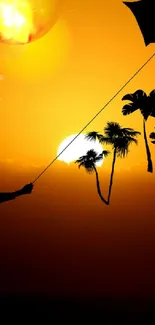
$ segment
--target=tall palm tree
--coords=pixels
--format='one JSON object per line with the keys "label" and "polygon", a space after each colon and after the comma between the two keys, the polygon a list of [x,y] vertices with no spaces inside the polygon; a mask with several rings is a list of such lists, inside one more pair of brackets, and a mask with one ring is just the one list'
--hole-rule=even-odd
{"label": "tall palm tree", "polygon": [[102,201],[107,205],[108,205],[108,203],[104,198],[102,195],[100,187],[100,185],[98,173],[96,167],[96,163],[100,161],[109,154],[109,151],[105,150],[100,154],[97,154],[94,149],[90,149],[92,150],[87,151],[86,155],[82,156],[77,160],[74,162],[79,164],[78,168],[83,167],[84,167],[86,171],[90,174],[92,174],[94,171],[96,175],[96,182],[98,194]]}
{"label": "tall palm tree", "polygon": [[129,146],[132,142],[133,143],[137,144],[138,142],[136,138],[140,132],[134,130],[130,128],[123,128],[116,122],[108,122],[105,128],[104,129],[104,135],[101,134],[97,132],[90,132],[86,135],[86,139],[95,141],[97,138],[101,144],[108,144],[112,145],[113,151],[113,157],[111,174],[110,179],[109,190],[108,195],[108,199],[107,201],[109,205],[110,201],[110,198],[112,189],[114,172],[116,160],[117,156],[123,158],[128,154],[129,150]]}
{"label": "tall palm tree", "polygon": [[123,115],[127,115],[132,113],[139,109],[143,117],[143,128],[144,140],[146,149],[147,159],[148,164],[147,165],[147,171],[152,173],[153,171],[153,166],[152,161],[151,154],[148,143],[146,131],[146,123],[148,119],[149,116],[155,117],[155,90],[151,91],[149,95],[147,96],[145,92],[142,90],[138,90],[132,94],[128,94],[123,97],[122,100],[129,100],[130,102],[129,104],[125,105],[122,109],[122,111]]}
{"label": "tall palm tree", "polygon": [[152,139],[154,140],[152,141],[151,141],[154,145],[155,143],[155,132],[151,132],[149,137]]}

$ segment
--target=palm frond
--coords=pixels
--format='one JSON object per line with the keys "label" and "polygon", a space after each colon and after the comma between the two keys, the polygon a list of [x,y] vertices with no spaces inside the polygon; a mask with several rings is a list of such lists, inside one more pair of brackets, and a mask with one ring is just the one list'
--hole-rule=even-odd
{"label": "palm frond", "polygon": [[135,131],[131,128],[122,128],[122,132],[126,133],[124,132],[130,132]]}
{"label": "palm frond", "polygon": [[104,150],[99,154],[98,154],[95,160],[96,160],[95,163],[99,161],[103,160],[103,158],[108,156],[110,152],[108,150]]}
{"label": "palm frond", "polygon": [[110,151],[108,150],[103,150],[102,153],[103,156],[106,157],[110,154]]}
{"label": "palm frond", "polygon": [[129,104],[127,104],[123,106],[122,111],[123,115],[127,115],[131,114],[140,108],[136,105],[138,104],[132,103]]}
{"label": "palm frond", "polygon": [[127,94],[122,97],[122,100],[126,100],[133,101],[133,94],[131,93],[129,94]]}
{"label": "palm frond", "polygon": [[123,147],[122,148],[118,148],[117,152],[117,156],[121,158],[125,158],[129,152],[129,148],[127,147],[128,148]]}
{"label": "palm frond", "polygon": [[111,144],[112,144],[111,139],[110,137],[101,136],[103,137],[99,139],[99,143],[104,144],[108,144],[106,145]]}
{"label": "palm frond", "polygon": [[150,133],[150,136],[148,136],[152,139],[155,139],[155,132]]}
{"label": "palm frond", "polygon": [[[78,168],[80,169],[83,165],[84,168],[84,161],[81,161],[79,164]],[[77,162],[78,161],[74,162],[77,163]]]}
{"label": "palm frond", "polygon": [[104,155],[100,154],[96,157],[94,165],[98,162],[103,160],[103,156]]}
{"label": "palm frond", "polygon": [[126,156],[127,156],[127,155],[129,151],[129,145],[126,141],[126,143],[119,143],[121,144],[117,145],[116,150],[117,156],[123,158]]}
{"label": "palm frond", "polygon": [[86,172],[90,174],[94,173],[95,169],[95,165],[93,163],[91,164],[87,162],[86,161],[83,167],[85,168]]}
{"label": "palm frond", "polygon": [[147,119],[147,113],[149,117],[148,110],[148,97],[144,91],[140,89],[138,90],[137,90],[132,94],[125,95],[122,100],[129,100],[131,103],[128,104],[123,107],[122,110],[123,115],[127,115],[132,113],[139,109],[140,109],[143,116]]}
{"label": "palm frond", "polygon": [[75,162],[76,163],[80,163],[84,161],[85,160],[85,156],[82,156],[78,158]]}
{"label": "palm frond", "polygon": [[141,89],[136,90],[133,94],[133,97],[138,99],[141,98],[147,98],[147,94]]}
{"label": "palm frond", "polygon": [[91,149],[87,151],[86,155],[80,157],[74,162],[79,164],[78,168],[84,167],[89,174],[94,172],[95,170],[95,165],[97,162],[102,160],[103,158],[103,156],[104,152],[106,156],[107,152],[106,150],[104,151],[100,154],[99,154],[93,149]]}
{"label": "palm frond", "polygon": [[[78,168],[84,167],[86,171],[90,174],[94,172],[95,169],[94,168],[95,165],[94,164],[92,161],[84,160],[80,162]],[[77,163],[78,163],[78,159],[77,161],[74,162]]]}
{"label": "palm frond", "polygon": [[138,140],[132,137],[128,137],[128,142],[129,144],[136,143],[134,144],[138,145]]}
{"label": "palm frond", "polygon": [[151,102],[153,103],[154,96],[154,92],[152,92],[151,96],[147,96],[145,92],[144,91],[140,89],[141,90],[138,90],[134,93],[133,94],[129,94],[123,97],[123,100],[129,100],[130,102],[129,104],[125,105],[122,109],[122,111],[123,115],[127,115],[132,113],[137,110],[140,109],[141,113],[146,121],[151,114],[155,114],[153,110],[152,111],[152,106]]}
{"label": "palm frond", "polygon": [[140,89],[137,90],[133,93],[128,94],[124,96],[123,96],[122,100],[128,100],[132,102],[134,102],[138,100],[146,99],[147,97],[146,93],[142,90]]}
{"label": "palm frond", "polygon": [[110,136],[111,134],[118,133],[120,131],[121,127],[119,123],[115,122],[111,121],[113,122],[109,122],[108,120],[106,127],[105,125],[104,131],[106,135],[106,136]]}
{"label": "palm frond", "polygon": [[150,114],[149,115],[153,117],[155,117],[155,89],[151,91],[148,97],[150,109]]}
{"label": "palm frond", "polygon": [[115,148],[117,153],[117,156],[121,157],[125,157],[128,154],[129,150],[129,146],[133,143],[138,144],[138,140],[133,137],[129,136],[127,137],[117,138],[114,145]]}
{"label": "palm frond", "polygon": [[86,160],[93,159],[91,158],[95,159],[97,157],[97,153],[93,148],[89,150],[88,150],[85,157],[86,157]]}
{"label": "palm frond", "polygon": [[101,137],[102,137],[102,135],[95,131],[94,131],[87,133],[85,136],[85,138],[86,140],[95,141]]}
{"label": "palm frond", "polygon": [[119,123],[114,121],[109,121],[108,120],[107,125],[104,129],[104,130],[110,128],[111,129],[115,129],[113,130],[117,129],[120,129],[121,127]]}
{"label": "palm frond", "polygon": [[150,116],[155,117],[155,103],[153,107],[151,107]]}
{"label": "palm frond", "polygon": [[154,89],[150,92],[149,97],[150,97],[154,99],[155,101],[155,89]]}
{"label": "palm frond", "polygon": [[94,155],[92,156],[97,155],[97,152],[92,148],[93,149],[89,149],[86,154],[86,156],[90,155],[88,156]]}
{"label": "palm frond", "polygon": [[154,140],[150,142],[154,144],[155,144],[155,132],[151,132],[149,136],[150,139],[152,139]]}
{"label": "palm frond", "polygon": [[98,134],[97,137],[98,141],[101,143],[102,143],[103,135],[102,134]]}
{"label": "palm frond", "polygon": [[129,128],[122,128],[122,133],[126,136],[137,136],[141,134],[141,132],[137,131],[133,130],[135,129]]}

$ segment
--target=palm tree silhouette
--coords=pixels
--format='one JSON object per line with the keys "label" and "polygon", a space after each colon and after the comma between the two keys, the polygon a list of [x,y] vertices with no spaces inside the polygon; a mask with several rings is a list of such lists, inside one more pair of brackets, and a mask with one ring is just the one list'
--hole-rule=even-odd
{"label": "palm tree silhouette", "polygon": [[147,159],[148,164],[147,167],[147,171],[152,173],[153,171],[153,166],[152,161],[151,154],[148,143],[146,131],[146,120],[147,122],[149,116],[155,117],[155,90],[151,91],[149,95],[147,96],[145,92],[142,90],[138,90],[132,94],[128,94],[123,97],[122,100],[129,100],[131,103],[128,104],[123,107],[122,110],[123,115],[127,115],[132,113],[139,109],[143,117],[143,128],[144,140],[146,149]]}
{"label": "palm tree silhouette", "polygon": [[101,144],[108,144],[112,145],[113,151],[113,155],[112,168],[110,178],[109,190],[108,195],[108,199],[107,201],[109,205],[110,203],[110,199],[113,183],[113,179],[116,160],[117,156],[123,158],[128,154],[129,150],[129,145],[132,143],[138,144],[136,137],[141,133],[130,128],[123,128],[116,122],[108,122],[105,128],[104,129],[104,135],[94,131],[90,132],[86,135],[86,139],[93,141],[96,141],[97,138]]}
{"label": "palm tree silhouette", "polygon": [[154,145],[155,143],[155,132],[150,133],[150,136],[148,136],[152,139],[154,140],[152,141],[151,141]]}
{"label": "palm tree silhouette", "polygon": [[97,191],[99,196],[103,202],[107,205],[108,205],[108,203],[104,198],[102,195],[100,187],[100,185],[98,173],[96,167],[96,163],[102,160],[104,156],[105,157],[108,156],[109,152],[110,151],[104,150],[103,150],[101,154],[97,154],[94,149],[90,149],[92,150],[87,151],[86,155],[82,156],[77,160],[74,162],[79,164],[78,168],[83,167],[84,167],[86,171],[90,174],[94,173],[95,171],[96,177],[96,181]]}

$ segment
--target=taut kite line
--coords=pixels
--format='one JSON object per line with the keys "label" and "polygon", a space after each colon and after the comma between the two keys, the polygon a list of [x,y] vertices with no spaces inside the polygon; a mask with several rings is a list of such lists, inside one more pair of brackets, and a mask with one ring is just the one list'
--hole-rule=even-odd
{"label": "taut kite line", "polygon": [[[154,18],[153,1],[151,0],[140,0],[142,1],[130,2],[122,2],[131,10],[135,17],[139,27],[142,33],[144,40],[146,46],[150,44],[155,42],[154,22]],[[81,130],[70,142],[50,163],[34,180],[32,183],[34,184],[44,173],[57,159],[75,140],[96,118],[113,100],[140,71],[148,64],[155,55],[155,53],[153,53],[153,55],[142,65],[126,83],[119,89],[116,93],[95,115]]]}

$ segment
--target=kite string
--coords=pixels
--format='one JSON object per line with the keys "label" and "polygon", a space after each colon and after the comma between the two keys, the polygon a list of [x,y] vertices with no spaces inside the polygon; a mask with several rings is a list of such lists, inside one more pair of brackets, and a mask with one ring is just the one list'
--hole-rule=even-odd
{"label": "kite string", "polygon": [[104,109],[106,107],[110,104],[113,100],[126,86],[140,71],[144,68],[147,64],[155,55],[155,53],[137,70],[134,74],[117,92],[103,107],[99,110],[96,114],[81,130],[69,143],[52,161],[50,163],[37,177],[32,183],[33,185],[45,172],[57,159],[75,140],[89,125],[93,122],[96,118]]}

